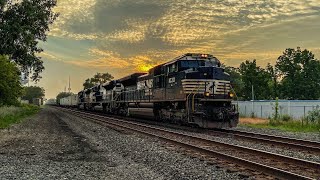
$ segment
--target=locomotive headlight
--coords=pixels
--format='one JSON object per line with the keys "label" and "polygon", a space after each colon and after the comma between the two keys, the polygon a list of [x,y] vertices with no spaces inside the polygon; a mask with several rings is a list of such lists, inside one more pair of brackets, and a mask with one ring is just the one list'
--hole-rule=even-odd
{"label": "locomotive headlight", "polygon": [[230,98],[233,98],[234,96],[234,94],[233,93],[229,93]]}
{"label": "locomotive headlight", "polygon": [[205,92],[205,96],[209,97],[210,95],[210,93],[209,92]]}

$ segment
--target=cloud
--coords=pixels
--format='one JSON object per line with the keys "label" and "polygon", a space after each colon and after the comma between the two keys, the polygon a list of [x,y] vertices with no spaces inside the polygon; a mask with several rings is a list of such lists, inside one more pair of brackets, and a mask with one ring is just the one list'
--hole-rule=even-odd
{"label": "cloud", "polygon": [[126,61],[117,59],[101,58],[99,59],[92,60],[88,60],[82,61],[83,60],[72,61],[68,61],[67,63],[79,66],[86,68],[97,68],[101,70],[101,69],[105,69],[107,68],[111,69],[112,68],[117,69],[121,69],[125,67],[128,67],[129,64]]}
{"label": "cloud", "polygon": [[80,1],[72,0],[68,1],[64,0],[59,0],[56,11],[62,13],[52,29],[51,35],[64,36],[76,39],[88,39],[98,41],[107,41],[111,44],[122,43],[126,42],[128,44],[145,42],[149,39],[153,39],[162,44],[171,44],[177,46],[184,46],[189,43],[207,42],[213,39],[220,38],[224,35],[242,29],[246,30],[251,28],[289,19],[297,16],[301,16],[319,13],[319,8],[320,2],[316,0],[303,1],[295,0],[291,1],[283,0],[274,0],[258,1],[254,0],[242,1],[227,0],[223,1],[217,0],[213,1],[207,0],[199,0],[195,2],[194,0],[174,1],[169,0],[157,1],[153,0],[147,1],[139,0],[135,1],[121,0],[88,0]]}
{"label": "cloud", "polygon": [[109,69],[116,69],[120,70],[129,69],[129,73],[137,71],[147,71],[159,63],[159,61],[156,61],[148,56],[141,55],[128,58],[121,58],[120,55],[114,52],[110,51],[101,51],[103,50],[93,48],[89,50],[90,54],[93,58],[94,59],[86,60],[80,60],[68,61],[69,64],[71,64],[87,68]]}
{"label": "cloud", "polygon": [[[138,0],[134,1],[124,0],[85,0],[81,1],[71,0],[58,0],[58,6],[55,10],[61,14],[58,20],[51,28],[50,36],[54,36],[74,40],[89,40],[95,44],[90,47],[87,58],[75,57],[69,62],[77,66],[97,68],[107,68],[113,66],[117,69],[143,70],[160,63],[168,61],[179,55],[189,52],[211,53],[224,61],[235,65],[246,59],[258,58],[267,61],[275,60],[276,54],[282,51],[287,47],[300,45],[313,48],[317,47],[318,38],[314,37],[320,21],[320,0],[308,0],[304,1],[296,0],[245,0],[196,0],[160,0]],[[308,33],[300,33],[304,30]]]}
{"label": "cloud", "polygon": [[90,68],[98,68],[102,69],[109,68],[121,69],[122,68],[129,67],[130,64],[126,61],[120,58],[120,55],[116,53],[109,51],[103,51],[98,49],[92,48],[94,49],[89,49],[89,54],[94,58],[90,60],[76,60],[68,61],[68,63],[83,67]]}
{"label": "cloud", "polygon": [[62,61],[52,53],[48,51],[44,51],[46,52],[42,52],[38,55],[41,57],[49,60],[58,61]]}
{"label": "cloud", "polygon": [[[49,34],[50,36],[63,37],[67,37],[77,39],[96,39],[97,37],[94,31],[93,25],[93,21],[94,17],[93,14],[94,10],[93,9],[96,3],[96,0],[80,0],[82,1],[74,0],[57,0],[57,6],[54,10],[55,12],[60,14],[58,18],[53,25]],[[74,31],[70,31],[72,26]]]}

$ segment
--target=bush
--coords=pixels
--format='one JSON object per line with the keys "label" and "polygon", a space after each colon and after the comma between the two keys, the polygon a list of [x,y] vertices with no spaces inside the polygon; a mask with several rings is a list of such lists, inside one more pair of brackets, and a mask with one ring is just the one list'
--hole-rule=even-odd
{"label": "bush", "polygon": [[290,116],[286,114],[285,114],[281,116],[281,121],[283,121],[287,122],[291,120],[292,119],[291,116]]}
{"label": "bush", "polygon": [[312,123],[316,123],[320,124],[320,109],[318,105],[314,110],[308,112],[308,114],[306,118],[307,121]]}

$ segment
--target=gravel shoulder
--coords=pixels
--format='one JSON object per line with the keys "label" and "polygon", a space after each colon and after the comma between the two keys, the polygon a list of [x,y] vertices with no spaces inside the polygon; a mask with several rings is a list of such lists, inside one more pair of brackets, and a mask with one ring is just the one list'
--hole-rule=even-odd
{"label": "gravel shoulder", "polygon": [[156,139],[134,134],[119,131],[101,126],[62,112],[50,107],[43,109],[36,115],[21,123],[0,131],[0,178],[3,179],[242,179],[238,174],[229,172],[222,168],[209,164],[196,158],[192,158],[169,149],[165,148],[164,144]]}

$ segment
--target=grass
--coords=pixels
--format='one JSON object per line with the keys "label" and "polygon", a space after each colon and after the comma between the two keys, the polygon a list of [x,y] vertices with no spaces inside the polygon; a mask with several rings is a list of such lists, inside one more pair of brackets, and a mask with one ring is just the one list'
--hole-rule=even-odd
{"label": "grass", "polygon": [[303,125],[301,120],[289,120],[287,121],[272,121],[255,124],[247,123],[240,124],[240,126],[245,126],[255,128],[274,129],[283,130],[281,131],[298,132],[320,132],[320,124],[316,123],[318,122],[312,123],[308,123],[304,122]]}
{"label": "grass", "polygon": [[5,107],[0,107],[0,129],[9,127],[12,124],[21,122],[24,118],[32,115],[37,113],[40,109],[38,106],[30,105],[21,105],[20,107],[16,107],[12,106],[8,107],[4,106]]}

